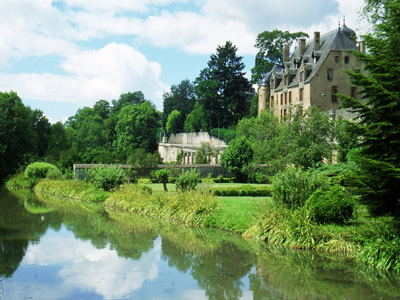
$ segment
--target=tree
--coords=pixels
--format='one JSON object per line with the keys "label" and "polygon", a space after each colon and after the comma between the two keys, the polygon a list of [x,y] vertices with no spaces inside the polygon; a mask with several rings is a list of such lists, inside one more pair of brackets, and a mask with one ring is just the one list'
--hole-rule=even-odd
{"label": "tree", "polygon": [[372,23],[372,32],[363,36],[368,53],[355,52],[356,57],[363,65],[366,71],[354,70],[348,72],[352,83],[357,86],[362,87],[362,101],[350,97],[342,96],[342,105],[358,115],[358,130],[362,134],[361,149],[351,157],[357,166],[353,175],[353,183],[358,187],[362,203],[366,204],[373,215],[390,215],[400,218],[400,161],[400,79],[399,75],[400,69],[400,2],[385,0],[366,0],[366,5],[363,10],[365,16]]}
{"label": "tree", "polygon": [[43,158],[48,149],[51,132],[51,125],[48,119],[41,110],[36,109],[32,110],[29,108],[31,116],[32,129],[34,133],[35,155],[39,158]]}
{"label": "tree", "polygon": [[198,164],[210,164],[213,157],[215,157],[216,153],[209,142],[201,142],[201,146],[200,147],[196,152],[195,159],[195,163]]}
{"label": "tree", "polygon": [[182,132],[184,128],[184,123],[188,115],[193,109],[196,102],[196,97],[194,91],[194,87],[192,83],[187,79],[186,80],[182,80],[180,84],[171,86],[170,92],[164,93],[163,98],[163,127],[166,128],[166,125],[169,115],[175,110],[179,111],[181,114],[177,121],[176,128],[177,132]]}
{"label": "tree", "polygon": [[309,35],[303,32],[299,32],[291,33],[287,31],[283,31],[276,29],[272,31],[265,31],[261,33],[257,36],[255,47],[259,49],[255,59],[255,65],[252,71],[252,83],[258,82],[261,78],[262,74],[267,72],[272,69],[275,64],[283,64],[283,48],[285,44],[291,45],[295,41],[301,38],[309,37],[307,36]]}
{"label": "tree", "polygon": [[133,149],[142,148],[149,152],[154,152],[157,148],[157,130],[159,126],[159,116],[153,104],[148,101],[135,105],[130,105],[122,108],[118,116],[118,120],[116,125],[117,141],[117,147],[119,152],[131,152]]}
{"label": "tree", "polygon": [[245,77],[244,66],[242,61],[242,57],[236,55],[237,49],[229,40],[225,45],[217,47],[217,53],[212,55],[208,63],[208,67],[202,70],[195,81],[195,90],[199,103],[205,109],[205,116],[208,121],[208,129],[215,128],[219,125],[219,127],[228,127],[232,125],[236,125],[238,121],[244,117],[246,113],[246,103],[247,93],[253,91],[249,82]]}
{"label": "tree", "polygon": [[145,102],[146,100],[144,95],[142,91],[137,91],[132,93],[130,92],[123,94],[121,94],[119,99],[117,100],[112,100],[112,104],[111,113],[114,115],[118,115],[122,108],[126,106],[133,105],[137,105]]}
{"label": "tree", "polygon": [[34,148],[34,133],[32,129],[30,109],[24,106],[21,100],[16,93],[11,91],[12,92],[0,92],[0,181],[6,176],[12,174],[17,171],[19,167],[26,163],[25,159],[27,155],[31,155]]}
{"label": "tree", "polygon": [[250,164],[253,158],[253,150],[250,145],[246,137],[239,137],[231,142],[228,147],[223,153],[221,157],[221,165],[229,171],[233,175],[234,175],[237,180],[242,181],[245,179],[244,169]]}
{"label": "tree", "polygon": [[168,135],[172,134],[177,133],[180,131],[181,125],[181,112],[177,110],[173,110],[169,115],[167,119],[166,126],[165,124],[166,131]]}
{"label": "tree", "polygon": [[203,106],[201,106],[197,101],[194,107],[194,108],[189,114],[186,119],[184,123],[184,126],[185,132],[199,132],[202,130],[206,131],[207,129],[207,123],[205,117],[205,112]]}

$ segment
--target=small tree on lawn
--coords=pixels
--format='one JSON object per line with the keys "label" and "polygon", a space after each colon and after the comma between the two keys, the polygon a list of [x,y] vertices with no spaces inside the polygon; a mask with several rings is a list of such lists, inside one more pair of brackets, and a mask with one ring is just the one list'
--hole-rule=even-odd
{"label": "small tree on lawn", "polygon": [[253,158],[253,150],[245,137],[239,137],[231,142],[228,147],[224,152],[221,157],[221,165],[225,168],[239,181],[243,181],[245,178],[245,168],[249,165]]}

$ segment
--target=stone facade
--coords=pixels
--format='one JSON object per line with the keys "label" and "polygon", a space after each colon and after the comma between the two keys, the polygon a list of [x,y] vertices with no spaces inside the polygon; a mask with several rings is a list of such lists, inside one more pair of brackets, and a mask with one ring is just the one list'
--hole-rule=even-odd
{"label": "stone facade", "polygon": [[340,110],[340,101],[337,93],[348,95],[354,98],[359,97],[357,88],[349,83],[348,75],[344,71],[356,68],[361,70],[361,66],[353,54],[352,50],[365,51],[363,43],[359,43],[360,50],[356,43],[356,33],[344,24],[342,27],[327,33],[321,36],[319,32],[314,32],[314,39],[308,41],[301,39],[293,54],[289,57],[289,46],[285,45],[284,52],[283,65],[276,65],[271,71],[264,75],[259,84],[259,113],[268,107],[282,120],[294,110],[305,110],[314,105],[328,112],[333,116],[340,114],[349,117],[348,113]]}
{"label": "stone facade", "polygon": [[219,164],[220,157],[223,152],[227,147],[226,143],[222,140],[214,137],[210,135],[206,132],[199,132],[197,133],[183,133],[175,134],[171,135],[168,139],[164,138],[162,142],[158,144],[158,150],[162,159],[164,163],[171,162],[175,162],[177,158],[178,154],[182,152],[182,164],[190,165],[194,164],[195,160],[196,151],[201,147],[201,142],[208,142],[217,153],[217,155],[211,159],[211,164]]}

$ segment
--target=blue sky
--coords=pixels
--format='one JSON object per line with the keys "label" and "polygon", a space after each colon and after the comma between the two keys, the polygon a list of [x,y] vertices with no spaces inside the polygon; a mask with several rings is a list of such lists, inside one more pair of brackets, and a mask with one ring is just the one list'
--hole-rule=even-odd
{"label": "blue sky", "polygon": [[120,94],[140,90],[162,111],[162,94],[174,84],[178,84],[185,79],[194,80],[206,66],[211,54],[215,53],[217,47],[229,40],[238,47],[238,55],[242,56],[249,79],[257,50],[254,45],[257,34],[265,30],[281,29],[291,31],[306,31],[311,37],[314,31],[326,32],[335,29],[345,16],[347,26],[359,32],[366,29],[357,12],[363,5],[363,0],[283,0],[279,1],[263,0],[80,0],[0,0],[0,91],[7,92],[12,90],[18,93],[25,104],[42,110],[52,122],[63,121],[76,113],[77,109],[92,105],[100,99],[111,100],[118,99]]}

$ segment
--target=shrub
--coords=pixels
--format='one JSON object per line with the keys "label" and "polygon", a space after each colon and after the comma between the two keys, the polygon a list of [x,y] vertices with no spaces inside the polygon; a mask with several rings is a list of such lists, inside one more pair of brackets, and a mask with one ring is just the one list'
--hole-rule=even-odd
{"label": "shrub", "polygon": [[275,176],[272,185],[272,196],[275,201],[280,204],[283,204],[291,209],[296,209],[304,206],[306,201],[316,189],[327,185],[329,180],[326,177],[315,174],[309,171],[304,171],[302,168],[288,167],[286,169]]}
{"label": "shrub", "polygon": [[256,187],[250,186],[242,186],[238,187],[216,188],[211,189],[211,191],[212,195],[217,196],[241,196],[262,197],[267,197],[271,196],[271,187],[269,186]]}
{"label": "shrub", "polygon": [[354,203],[353,198],[346,189],[342,186],[338,185],[335,185],[328,188],[330,189],[317,189],[310,197],[307,201],[306,204],[309,208],[313,220],[320,224],[327,224],[331,223],[342,224],[346,221],[350,219],[353,214],[354,208]]}
{"label": "shrub", "polygon": [[58,169],[52,169],[48,171],[46,178],[49,179],[58,180],[63,178],[62,172],[57,168]]}
{"label": "shrub", "polygon": [[182,171],[181,175],[177,178],[175,183],[176,185],[176,190],[179,190],[183,192],[189,190],[195,190],[197,186],[201,181],[200,176],[200,172],[197,170],[193,169],[190,171]]}
{"label": "shrub", "polygon": [[24,173],[17,173],[19,174],[14,175],[6,181],[5,186],[9,189],[18,189],[25,188],[30,189],[34,187],[37,183],[38,182],[38,178],[31,178],[27,177]]}
{"label": "shrub", "polygon": [[49,163],[43,162],[34,162],[26,167],[25,171],[25,175],[29,178],[45,178],[50,174],[48,173],[53,174],[58,171],[59,172],[60,172],[58,168],[54,165]]}
{"label": "shrub", "polygon": [[128,181],[128,178],[125,172],[122,168],[118,168],[114,166],[110,166],[108,167],[98,167],[92,168],[87,170],[86,175],[87,175],[86,180],[94,184],[99,188],[106,190],[110,190]]}

